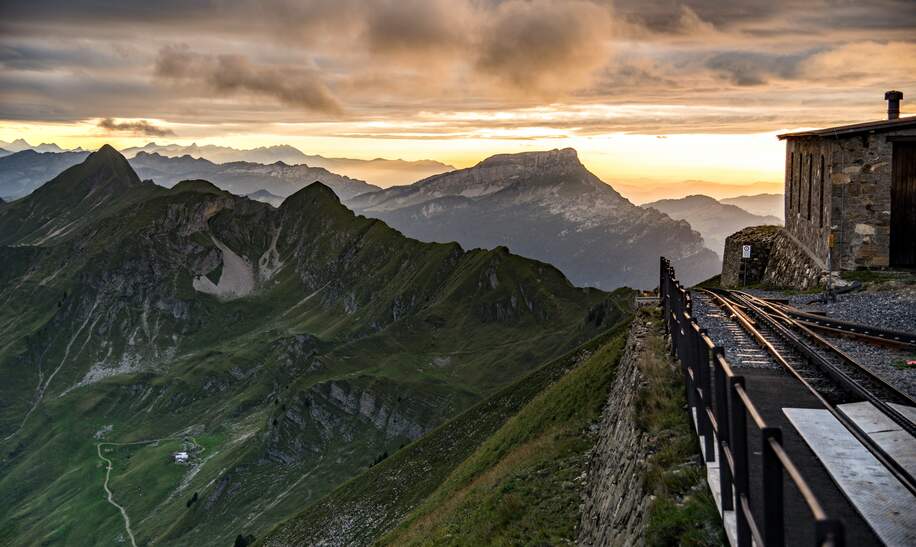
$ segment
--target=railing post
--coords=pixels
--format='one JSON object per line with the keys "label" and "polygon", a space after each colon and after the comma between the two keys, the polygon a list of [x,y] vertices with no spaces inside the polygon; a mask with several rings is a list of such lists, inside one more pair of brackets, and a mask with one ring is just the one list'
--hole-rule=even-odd
{"label": "railing post", "polygon": [[724,457],[724,447],[729,446],[729,415],[727,397],[728,389],[725,371],[718,357],[724,354],[723,347],[715,346],[712,350],[712,356],[714,371],[715,399],[715,414],[719,429],[718,447],[719,451],[719,470],[721,490],[721,501],[723,511],[734,510],[731,471]]}
{"label": "railing post", "polygon": [[763,508],[763,528],[764,540],[767,547],[783,547],[785,543],[784,532],[783,476],[782,466],[773,449],[772,441],[782,445],[782,437],[781,430],[776,427],[766,427],[761,430],[762,450],[761,456],[762,460]]}
{"label": "railing post", "polygon": [[713,403],[711,389],[709,362],[709,350],[704,338],[707,332],[705,329],[700,328],[696,330],[697,368],[699,372],[699,384],[702,392],[701,405],[702,419],[705,425],[706,435],[704,439],[705,444],[706,462],[711,462],[715,461],[715,454],[714,435],[712,426],[707,409],[713,409]]}
{"label": "railing post", "polygon": [[835,519],[823,519],[815,521],[815,529],[816,545],[820,546],[839,547],[845,547],[845,530],[842,522]]}
{"label": "railing post", "polygon": [[740,376],[734,376],[729,379],[729,406],[731,411],[730,422],[731,429],[730,438],[730,444],[734,461],[734,478],[736,527],[738,547],[751,547],[752,540],[747,516],[744,512],[744,508],[741,502],[742,498],[746,498],[750,507],[746,411],[743,402],[738,394],[738,386],[744,387],[744,378]]}

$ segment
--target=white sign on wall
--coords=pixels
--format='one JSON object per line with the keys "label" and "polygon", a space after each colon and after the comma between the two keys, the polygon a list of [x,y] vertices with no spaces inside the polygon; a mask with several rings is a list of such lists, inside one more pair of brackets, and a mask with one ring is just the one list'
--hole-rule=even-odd
{"label": "white sign on wall", "polygon": [[742,259],[746,259],[751,257],[751,245],[743,245],[742,248]]}

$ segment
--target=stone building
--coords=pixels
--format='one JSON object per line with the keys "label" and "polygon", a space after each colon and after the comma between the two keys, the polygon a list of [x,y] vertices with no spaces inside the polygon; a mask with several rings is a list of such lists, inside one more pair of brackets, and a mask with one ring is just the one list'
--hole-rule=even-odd
{"label": "stone building", "polygon": [[778,135],[786,144],[785,197],[785,224],[787,232],[801,244],[822,267],[826,267],[829,246],[832,270],[883,267],[916,267],[916,116],[899,118],[899,103],[903,96],[898,90],[885,93],[888,104],[888,120]]}

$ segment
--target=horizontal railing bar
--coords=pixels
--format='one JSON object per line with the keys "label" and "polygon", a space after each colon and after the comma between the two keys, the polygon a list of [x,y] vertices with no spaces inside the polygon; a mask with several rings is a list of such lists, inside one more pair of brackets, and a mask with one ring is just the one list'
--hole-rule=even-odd
{"label": "horizontal railing bar", "polygon": [[747,496],[742,494],[740,497],[740,507],[745,516],[749,528],[750,528],[753,539],[759,546],[764,546],[765,544],[761,533],[753,516]]}
{"label": "horizontal railing bar", "polygon": [[735,388],[738,395],[742,402],[758,429],[763,429],[768,427],[765,421],[759,413],[746,391],[742,385],[737,385]]}
{"label": "horizontal railing bar", "polygon": [[769,439],[770,445],[775,455],[801,494],[816,520],[822,520],[827,518],[825,511],[793,462],[785,451],[782,445],[773,439]]}

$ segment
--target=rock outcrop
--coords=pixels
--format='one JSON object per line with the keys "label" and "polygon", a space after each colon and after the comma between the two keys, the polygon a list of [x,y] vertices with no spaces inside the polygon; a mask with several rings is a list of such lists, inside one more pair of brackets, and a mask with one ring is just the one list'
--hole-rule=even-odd
{"label": "rock outcrop", "polygon": [[[738,287],[748,285],[762,284],[768,287],[804,290],[823,284],[825,277],[825,269],[800,245],[783,228],[774,226],[757,226],[747,228],[729,236],[726,240],[721,279],[721,284],[726,287]],[[742,249],[744,245],[751,245],[751,258],[742,259]]]}

